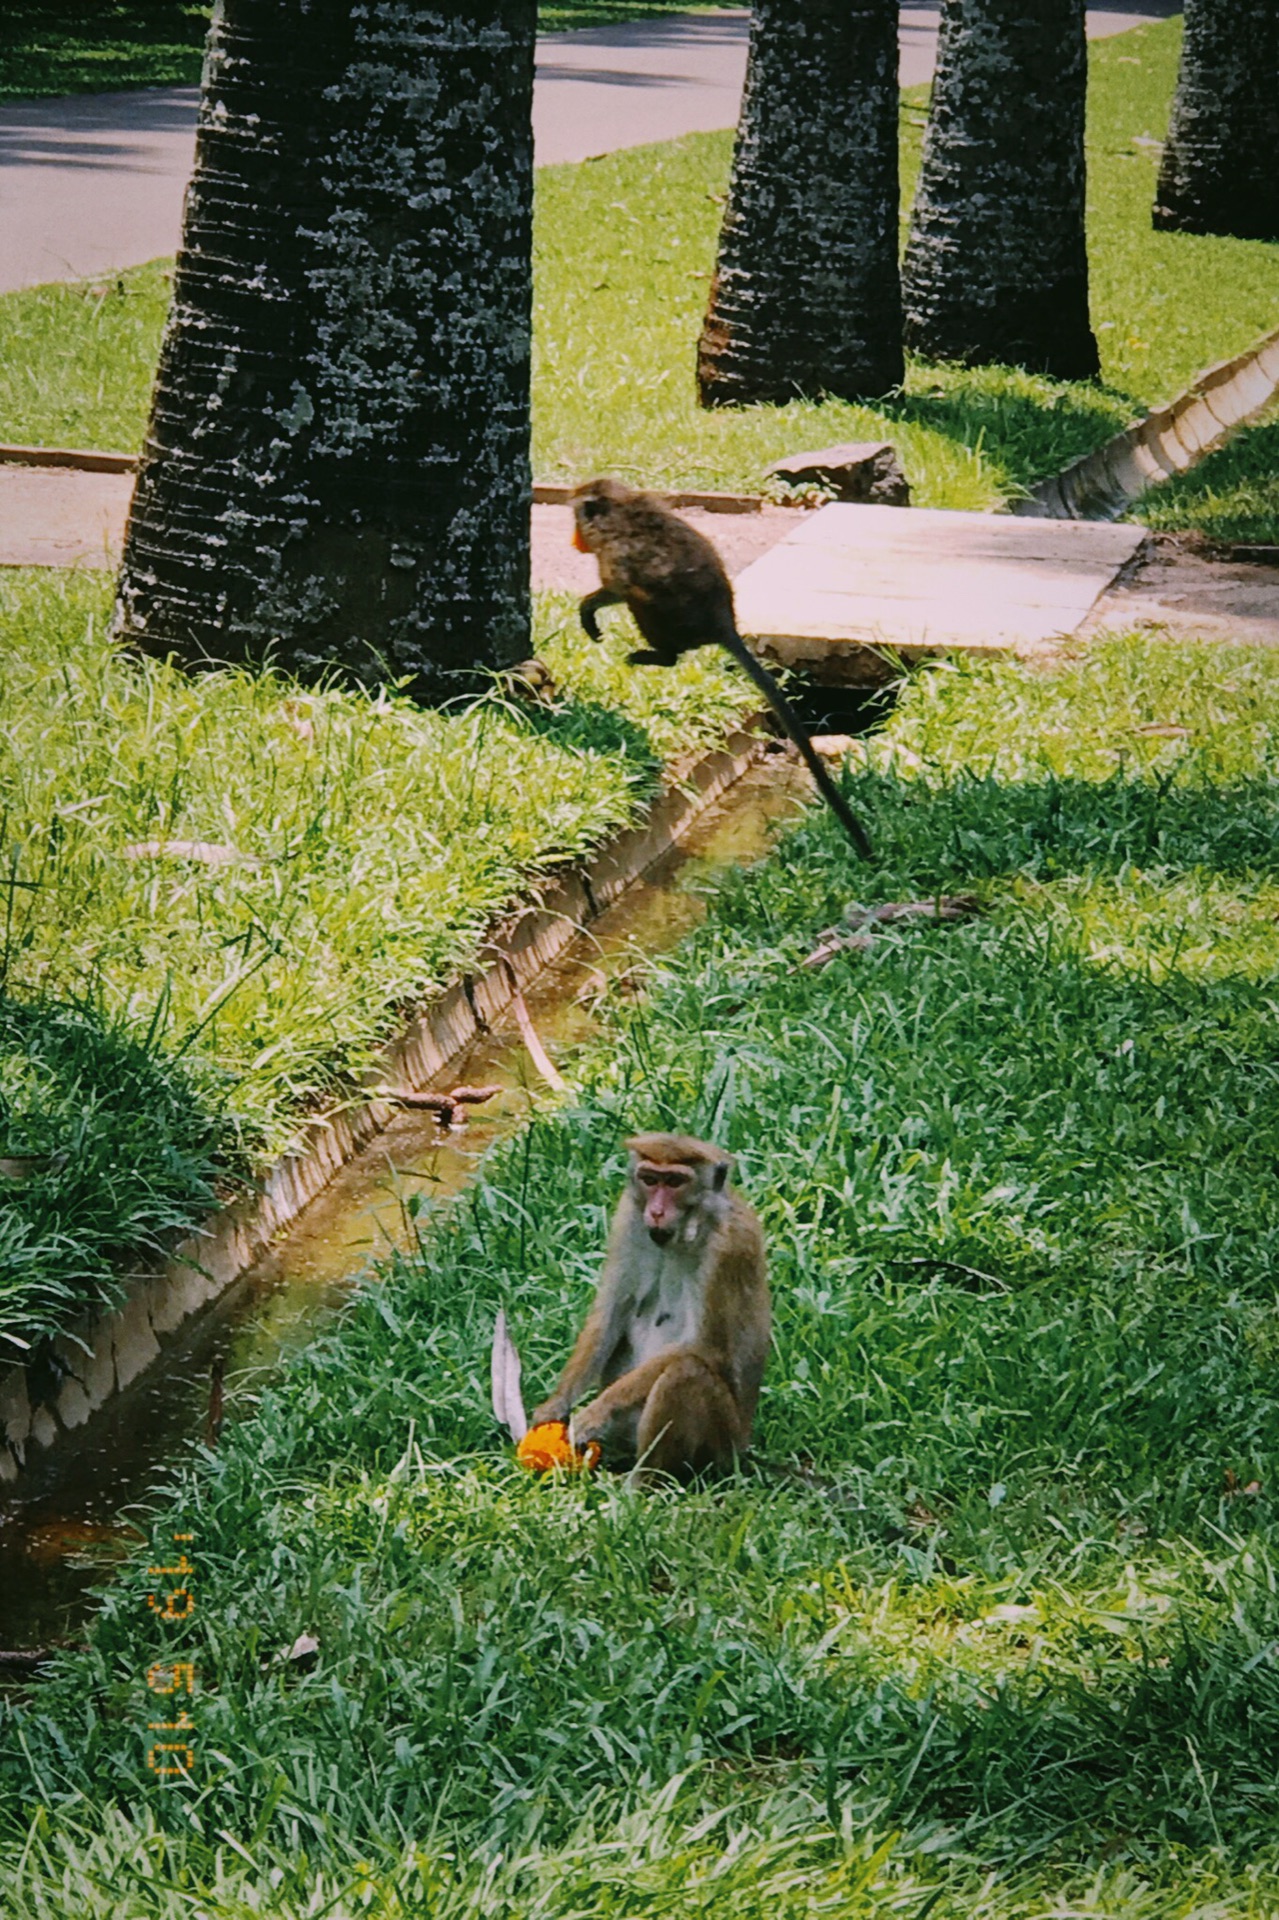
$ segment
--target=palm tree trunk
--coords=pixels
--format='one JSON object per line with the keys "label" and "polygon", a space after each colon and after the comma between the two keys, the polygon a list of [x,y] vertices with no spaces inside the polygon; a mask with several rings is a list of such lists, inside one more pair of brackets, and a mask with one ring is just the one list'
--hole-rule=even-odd
{"label": "palm tree trunk", "polygon": [[846,398],[881,396],[900,385],[903,375],[898,247],[898,56],[896,0],[757,0],[752,21],[748,69],[716,273],[698,352],[697,378],[703,405],[743,404],[827,393]]}
{"label": "palm tree trunk", "polygon": [[304,676],[334,671],[368,685],[393,680],[430,699],[473,683],[479,666],[508,664],[529,651],[529,377],[533,0],[477,0],[463,9],[388,0],[221,0],[211,34],[176,283],[120,579],[116,626],[149,649],[195,664],[273,661]]}
{"label": "palm tree trunk", "polygon": [[1279,241],[1279,7],[1274,0],[1185,0],[1185,26],[1178,80],[1152,217],[1156,228]]}
{"label": "palm tree trunk", "polygon": [[907,346],[925,357],[970,363],[1007,362],[1068,379],[1092,376],[1100,366],[1089,318],[1085,217],[1084,121],[1086,97],[1085,0],[943,0],[938,64],[903,275]]}

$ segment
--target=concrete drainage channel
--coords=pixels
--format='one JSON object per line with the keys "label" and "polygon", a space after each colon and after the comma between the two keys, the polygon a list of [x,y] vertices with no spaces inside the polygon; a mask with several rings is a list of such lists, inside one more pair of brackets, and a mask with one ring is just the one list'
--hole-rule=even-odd
{"label": "concrete drainage channel", "polygon": [[[305,1151],[275,1169],[258,1203],[208,1222],[208,1235],[145,1286],[87,1345],[121,1356],[119,1373],[100,1363],[102,1396],[74,1430],[56,1420],[50,1447],[29,1439],[0,1516],[0,1649],[47,1645],[74,1630],[92,1590],[137,1541],[126,1510],[146,1498],[164,1466],[216,1431],[224,1368],[235,1397],[311,1335],[378,1253],[411,1245],[417,1229],[406,1203],[414,1194],[437,1200],[461,1189],[492,1142],[517,1128],[543,1096],[513,1014],[513,994],[520,990],[537,1036],[555,1054],[589,1036],[595,1007],[605,996],[632,992],[636,964],[673,947],[702,914],[700,883],[713,873],[765,854],[777,827],[808,795],[790,758],[762,755],[760,739],[742,733],[692,768],[681,788],[669,790],[645,825],[620,838],[582,872],[564,876],[494,936],[492,963],[432,1006],[387,1055],[387,1079],[416,1086],[495,1082],[502,1092],[490,1106],[476,1107],[464,1131],[449,1134],[431,1114],[370,1103],[319,1132]],[[169,1288],[190,1313],[156,1331]]]}
{"label": "concrete drainage channel", "polygon": [[1028,496],[1010,505],[1013,514],[1050,518],[1113,519],[1127,511],[1149,488],[1189,470],[1226,443],[1234,431],[1260,418],[1279,395],[1279,330],[1275,330],[1237,356],[1206,369],[1180,396],[1124,428],[1103,446],[1032,489]]}

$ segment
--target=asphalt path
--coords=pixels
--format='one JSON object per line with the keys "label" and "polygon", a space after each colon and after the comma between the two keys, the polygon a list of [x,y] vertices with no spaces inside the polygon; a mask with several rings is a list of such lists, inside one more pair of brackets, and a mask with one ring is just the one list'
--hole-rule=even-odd
{"label": "asphalt path", "polygon": [[[180,235],[183,193],[192,166],[197,89],[171,88],[76,96],[0,107],[0,292],[65,278],[97,275],[175,252]],[[636,24],[546,37],[538,42],[534,108],[535,155],[540,164],[585,159],[609,151],[730,126],[736,121],[745,66],[749,9],[706,15],[678,15]],[[938,8],[917,0],[903,0],[901,18],[902,85],[928,80],[935,64]],[[1126,8],[1099,6],[1088,11],[1088,34],[1098,38],[1180,10],[1180,0],[1131,0]]]}

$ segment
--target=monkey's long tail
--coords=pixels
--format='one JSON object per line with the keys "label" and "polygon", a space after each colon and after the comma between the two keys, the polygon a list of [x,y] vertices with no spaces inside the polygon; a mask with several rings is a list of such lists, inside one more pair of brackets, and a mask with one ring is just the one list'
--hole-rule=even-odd
{"label": "monkey's long tail", "polygon": [[721,642],[748,674],[767,700],[803,759],[818,789],[861,857],[869,862],[874,859],[871,842],[865,829],[853,814],[835,785],[773,677],[736,633]]}

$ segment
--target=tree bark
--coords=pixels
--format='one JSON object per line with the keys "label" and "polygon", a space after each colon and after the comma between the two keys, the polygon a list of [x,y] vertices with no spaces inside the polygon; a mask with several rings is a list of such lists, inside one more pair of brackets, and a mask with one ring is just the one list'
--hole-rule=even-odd
{"label": "tree bark", "polygon": [[1100,359],[1089,319],[1085,215],[1084,125],[1087,63],[1083,0],[942,0],[938,64],[903,274],[907,346],[925,357],[976,364],[1007,362],[1068,380],[1097,374]]}
{"label": "tree bark", "polygon": [[1276,0],[1186,0],[1184,33],[1177,85],[1152,217],[1155,228],[1279,241],[1279,5]]}
{"label": "tree bark", "polygon": [[304,677],[333,672],[366,684],[402,682],[419,698],[435,699],[476,683],[478,668],[508,664],[529,653],[529,384],[534,0],[475,0],[463,10],[395,0],[221,0],[211,34],[174,297],[126,541],[117,605],[118,631],[190,665],[272,661]]}
{"label": "tree bark", "polygon": [[752,19],[748,68],[716,273],[698,351],[697,376],[702,405],[778,402],[825,393],[848,399],[881,396],[902,384],[903,372],[898,244],[898,56],[896,0],[757,0]]}

